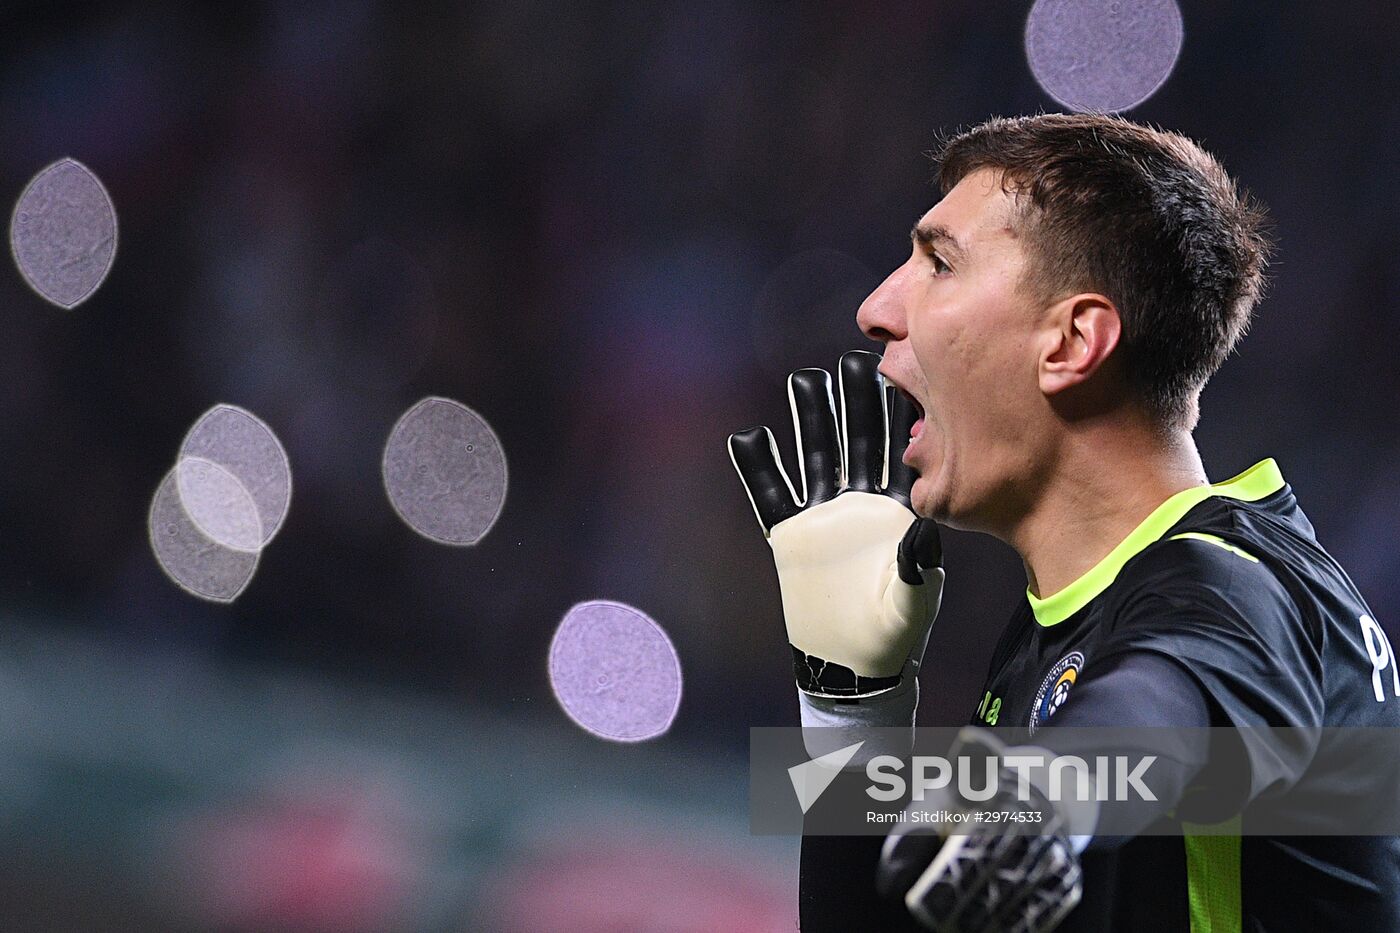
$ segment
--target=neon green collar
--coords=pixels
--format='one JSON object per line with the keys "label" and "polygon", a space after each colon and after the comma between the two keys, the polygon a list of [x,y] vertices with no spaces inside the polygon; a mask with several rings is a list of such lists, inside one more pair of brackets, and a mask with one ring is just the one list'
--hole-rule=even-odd
{"label": "neon green collar", "polygon": [[1072,616],[1111,585],[1124,565],[1132,558],[1163,535],[1193,508],[1210,497],[1220,497],[1244,501],[1256,501],[1273,494],[1286,484],[1276,461],[1271,458],[1262,461],[1235,477],[1222,483],[1189,488],[1173,495],[1161,504],[1093,568],[1061,590],[1044,598],[1037,598],[1027,587],[1026,595],[1037,622],[1042,626],[1052,626]]}

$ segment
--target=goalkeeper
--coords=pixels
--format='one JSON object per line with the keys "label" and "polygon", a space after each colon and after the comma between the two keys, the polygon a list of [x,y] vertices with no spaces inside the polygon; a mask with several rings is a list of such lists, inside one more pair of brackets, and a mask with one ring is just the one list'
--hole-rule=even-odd
{"label": "goalkeeper", "polygon": [[[1240,339],[1263,289],[1269,251],[1262,208],[1242,194],[1217,161],[1187,138],[1112,116],[1052,114],[990,121],[946,141],[938,155],[943,198],[916,223],[910,256],[863,302],[856,319],[865,335],[884,344],[883,357],[857,352],[842,358],[836,388],[821,369],[795,372],[788,385],[797,436],[801,497],[788,480],[766,427],[734,434],[728,448],[775,557],[804,725],[913,725],[922,662],[926,690],[960,657],[922,657],[944,582],[936,523],[998,536],[1023,560],[1028,587],[997,643],[973,726],[1107,725],[1253,728],[1400,726],[1400,675],[1388,640],[1346,574],[1323,549],[1274,460],[1264,460],[1227,482],[1210,484],[1192,438],[1202,388]],[[1395,837],[1141,836],[1128,841],[1071,839],[1064,830],[1033,849],[972,838],[956,852],[915,836],[804,838],[800,898],[803,930],[913,928],[1109,931],[1400,929],[1400,842]],[[1290,799],[1327,778],[1307,747],[1286,754],[1240,739],[1248,775],[1230,791],[1241,804]],[[1200,774],[1204,751],[1172,762],[1175,801]],[[1010,856],[1036,892],[1008,890]]]}

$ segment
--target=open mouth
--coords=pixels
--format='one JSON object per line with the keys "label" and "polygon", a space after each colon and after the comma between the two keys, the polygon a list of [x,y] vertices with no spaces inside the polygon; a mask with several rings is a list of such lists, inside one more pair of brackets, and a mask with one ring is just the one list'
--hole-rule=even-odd
{"label": "open mouth", "polygon": [[881,374],[887,384],[895,389],[910,405],[916,413],[917,417],[911,427],[909,436],[911,442],[918,437],[924,426],[926,413],[922,404],[907,390],[901,385],[889,374],[881,370]]}
{"label": "open mouth", "polygon": [[904,397],[917,412],[921,421],[924,415],[924,410],[921,404],[906,390],[901,387],[896,386],[896,390]]}
{"label": "open mouth", "polygon": [[922,430],[924,424],[925,412],[923,406],[907,391],[901,387],[896,386],[896,390],[904,397],[915,410],[918,416],[911,428],[910,435],[911,439],[918,437]]}

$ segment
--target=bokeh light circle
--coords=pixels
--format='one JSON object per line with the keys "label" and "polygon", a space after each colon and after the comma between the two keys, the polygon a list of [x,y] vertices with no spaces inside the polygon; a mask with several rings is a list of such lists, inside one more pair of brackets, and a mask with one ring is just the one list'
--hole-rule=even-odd
{"label": "bokeh light circle", "polygon": [[1117,112],[1135,107],[1154,94],[1171,75],[1184,41],[1182,14],[1175,0],[1037,0],[1026,19],[1025,48],[1029,67],[1043,90],[1070,110]]}
{"label": "bokeh light circle", "polygon": [[198,457],[181,457],[176,466],[176,482],[180,503],[189,519],[204,536],[224,547],[237,551],[256,552],[262,548],[264,540],[263,531],[257,507],[251,495],[236,476],[218,464]]}
{"label": "bokeh light circle", "polygon": [[217,602],[231,602],[247,587],[257,569],[258,553],[228,549],[203,533],[186,513],[177,489],[176,470],[172,469],[161,481],[153,498],[148,517],[148,534],[153,553],[165,574],[181,589],[200,598]]}
{"label": "bokeh light circle", "polygon": [[564,616],[551,642],[548,665],[550,680],[555,696],[566,714],[579,726],[598,737],[625,742],[642,741],[662,735],[669,729],[679,708],[682,686],[679,658],[668,636],[654,620],[631,606],[605,599],[578,603]]}
{"label": "bokeh light circle", "polygon": [[68,157],[44,168],[29,182],[18,200],[11,219],[10,238],[14,260],[25,282],[41,297],[62,308],[71,309],[89,298],[105,280],[114,262],[117,243],[116,209],[106,190],[91,169]]}
{"label": "bokeh light circle", "polygon": [[507,464],[500,440],[487,422],[471,408],[450,399],[429,396],[410,408],[392,428],[383,454],[382,471],[386,493],[394,510],[411,529],[436,542],[454,545],[474,545],[488,533],[503,509],[508,483]]}
{"label": "bokeh light circle", "polygon": [[[247,410],[229,404],[219,404],[206,411],[184,436],[179,453],[181,461],[191,458],[215,464],[234,477],[255,503],[261,539],[257,546],[266,546],[281,528],[289,509],[291,492],[290,464],[283,446],[267,424]],[[206,522],[202,513],[191,511],[191,517],[215,540],[229,547],[244,549],[245,540],[218,531],[224,524]],[[190,479],[214,476],[210,471],[177,470],[178,489],[188,508],[202,493],[189,485]],[[226,500],[225,523],[241,521],[234,496]]]}

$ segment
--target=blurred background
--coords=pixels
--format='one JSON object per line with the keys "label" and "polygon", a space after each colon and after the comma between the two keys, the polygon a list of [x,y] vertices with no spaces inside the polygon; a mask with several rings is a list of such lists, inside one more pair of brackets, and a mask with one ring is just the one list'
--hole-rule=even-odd
{"label": "blurred background", "polygon": [[[797,839],[752,837],[747,830],[747,728],[796,723],[796,704],[771,557],[723,448],[729,432],[762,422],[790,440],[784,374],[865,345],[853,319],[861,298],[907,255],[910,224],[938,198],[926,154],[939,130],[1060,106],[1036,85],[1022,48],[1028,2],[557,4],[518,0],[423,6],[366,1],[300,4],[8,5],[0,20],[0,189],[12,201],[39,169],[66,154],[91,167],[112,194],[121,234],[114,268],[98,294],[70,313],[43,303],[8,264],[0,276],[0,884],[4,929],[427,930],[781,930],[795,927]],[[1130,115],[1198,138],[1271,210],[1280,246],[1271,289],[1240,352],[1208,386],[1198,440],[1213,478],[1276,456],[1328,549],[1348,568],[1380,620],[1400,639],[1400,363],[1400,182],[1393,168],[1400,143],[1400,6],[1370,2],[1231,4],[1184,0],[1185,42],[1172,79]],[[192,421],[218,401],[244,406],[271,424],[291,456],[291,513],[248,590],[229,607],[194,600],[164,578],[145,539],[149,499]],[[678,648],[686,690],[673,729],[651,743],[608,744],[572,726],[553,699],[544,661],[554,627],[573,603],[617,599],[652,615]],[[479,546],[447,549],[410,533],[389,508],[379,474],[382,443],[399,413],[425,394],[460,399],[492,423],[509,458],[510,492],[497,526]],[[922,724],[966,722],[995,640],[1025,584],[1014,554],[985,536],[947,534],[948,599],[932,640],[923,688]]]}

